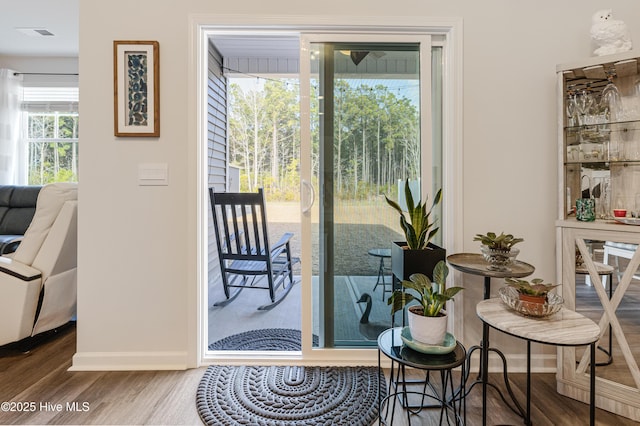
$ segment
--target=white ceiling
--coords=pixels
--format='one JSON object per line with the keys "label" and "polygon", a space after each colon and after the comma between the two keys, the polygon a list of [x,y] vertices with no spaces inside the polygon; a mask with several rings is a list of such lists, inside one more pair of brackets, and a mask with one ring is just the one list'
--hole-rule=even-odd
{"label": "white ceiling", "polygon": [[[79,19],[79,0],[7,0],[2,2],[3,9],[0,13],[0,56],[29,56],[78,57]],[[27,28],[46,29],[54,36],[28,36],[15,29],[18,28]]]}
{"label": "white ceiling", "polygon": [[[79,0],[6,0],[1,3],[4,8],[0,13],[0,56],[51,57],[77,57],[79,42]],[[234,31],[210,34],[210,39],[224,58],[299,58],[299,34],[285,31],[279,32]],[[54,36],[29,36],[18,30],[23,28],[44,29],[50,31]]]}
{"label": "white ceiling", "polygon": [[293,58],[297,59],[299,55],[299,35],[288,33],[265,33],[253,32],[249,34],[245,34],[237,32],[233,34],[211,34],[210,39],[216,48],[223,57],[270,58]]}
{"label": "white ceiling", "polygon": [[[79,0],[8,0],[3,2],[4,9],[0,14],[0,56],[37,56],[78,57],[79,21]],[[299,42],[297,34],[288,33],[237,33],[231,34],[214,34],[211,39],[224,57],[251,57],[255,58],[272,57],[290,57],[297,58]],[[54,34],[53,36],[28,36],[16,29],[20,28],[45,29]]]}

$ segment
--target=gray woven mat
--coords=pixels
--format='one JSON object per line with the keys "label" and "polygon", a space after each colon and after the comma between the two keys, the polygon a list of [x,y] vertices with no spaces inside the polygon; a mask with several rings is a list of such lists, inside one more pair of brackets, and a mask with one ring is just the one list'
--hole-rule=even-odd
{"label": "gray woven mat", "polygon": [[265,350],[288,351],[301,351],[301,330],[273,328],[269,329],[258,329],[232,335],[214,342],[209,345],[209,350]]}
{"label": "gray woven mat", "polygon": [[[276,351],[301,351],[301,330],[276,328],[252,330],[232,335],[212,343],[208,347],[209,350],[236,350],[241,351],[254,350],[267,351],[271,350]],[[318,345],[318,336],[313,335],[313,345]]]}
{"label": "gray woven mat", "polygon": [[378,415],[378,392],[386,393],[385,379],[379,375],[377,367],[299,367],[277,366],[209,366],[198,387],[196,398],[197,408],[202,421],[208,425],[305,425],[332,425],[367,426],[373,424]]}

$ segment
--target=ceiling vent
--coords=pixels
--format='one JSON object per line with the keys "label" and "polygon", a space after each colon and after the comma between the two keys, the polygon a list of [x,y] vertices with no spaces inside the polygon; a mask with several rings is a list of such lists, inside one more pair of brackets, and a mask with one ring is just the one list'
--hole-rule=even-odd
{"label": "ceiling vent", "polygon": [[48,30],[44,28],[14,28],[18,31],[28,36],[34,37],[45,36],[53,36],[55,35]]}

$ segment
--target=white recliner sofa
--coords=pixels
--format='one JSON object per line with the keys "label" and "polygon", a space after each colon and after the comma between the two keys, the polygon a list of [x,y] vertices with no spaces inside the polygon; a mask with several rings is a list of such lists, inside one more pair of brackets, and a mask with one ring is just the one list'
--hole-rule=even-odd
{"label": "white recliner sofa", "polygon": [[0,346],[15,342],[60,327],[74,318],[76,310],[77,278],[77,183],[55,183],[44,186],[39,193],[34,217],[16,251],[10,255],[0,256]]}

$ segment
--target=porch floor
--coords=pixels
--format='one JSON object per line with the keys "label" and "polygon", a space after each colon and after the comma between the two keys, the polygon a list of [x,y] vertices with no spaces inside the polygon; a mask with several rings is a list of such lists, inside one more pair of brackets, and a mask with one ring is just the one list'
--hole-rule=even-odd
{"label": "porch floor", "polygon": [[[209,306],[209,344],[228,336],[256,329],[279,328],[301,329],[301,309],[302,285],[296,276],[297,282],[285,299],[271,310],[263,311],[257,310],[258,307],[270,302],[268,290],[260,289],[244,289],[237,298],[225,306]],[[386,293],[383,301],[382,285],[378,285],[374,292],[377,276],[335,276],[334,316],[335,340],[342,342],[355,342],[360,345],[370,340],[371,345],[375,345],[374,341],[362,335],[377,325],[391,326],[390,308],[385,304],[390,292]],[[319,335],[318,278],[313,278],[313,314],[314,334]],[[359,324],[366,307],[366,303],[357,303],[363,293],[371,294],[372,305],[368,326]],[[213,300],[222,301],[224,297],[221,286],[217,287]],[[386,284],[390,287],[390,276],[385,276]]]}

